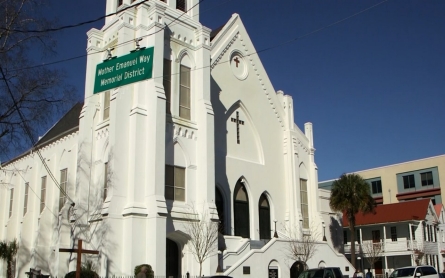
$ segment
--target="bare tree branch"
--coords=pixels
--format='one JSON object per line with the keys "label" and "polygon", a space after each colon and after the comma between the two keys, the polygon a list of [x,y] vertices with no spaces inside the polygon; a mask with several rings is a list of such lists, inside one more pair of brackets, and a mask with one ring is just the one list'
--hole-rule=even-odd
{"label": "bare tree branch", "polygon": [[292,260],[297,260],[303,262],[307,266],[307,261],[314,256],[317,250],[317,242],[319,241],[320,235],[314,228],[314,225],[310,225],[309,231],[304,231],[299,227],[294,227],[290,228],[286,227],[286,232],[289,236],[288,255]]}
{"label": "bare tree branch", "polygon": [[363,241],[361,244],[363,253],[370,266],[373,268],[375,263],[379,260],[384,250],[383,251],[383,246],[382,242],[374,242],[371,240],[366,240],[368,241]]}
{"label": "bare tree branch", "polygon": [[[64,81],[65,77],[64,73],[57,69],[42,68],[44,67],[21,70],[37,63],[42,56],[55,53],[55,42],[47,33],[14,32],[10,30],[44,30],[53,25],[42,13],[44,5],[44,0],[9,0],[0,2],[0,65],[3,73],[0,77],[0,137],[0,154],[8,156],[24,151],[37,141],[38,134],[42,132],[74,103],[74,87],[66,85]],[[28,138],[26,128],[30,131],[32,138]],[[23,114],[24,120],[19,114],[19,110]]]}
{"label": "bare tree branch", "polygon": [[190,208],[191,213],[188,217],[188,221],[184,225],[186,233],[190,236],[189,242],[187,246],[190,252],[194,257],[200,266],[199,277],[201,277],[202,271],[202,265],[204,261],[215,253],[217,249],[218,231],[218,223],[211,220],[209,214],[208,209],[203,208],[201,215],[192,204]]}

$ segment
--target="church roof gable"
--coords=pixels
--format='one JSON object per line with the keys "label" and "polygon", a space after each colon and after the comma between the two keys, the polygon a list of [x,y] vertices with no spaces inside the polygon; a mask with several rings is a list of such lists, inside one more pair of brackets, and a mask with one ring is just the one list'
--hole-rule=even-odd
{"label": "church roof gable", "polygon": [[53,141],[58,138],[74,131],[77,131],[79,126],[79,116],[83,106],[83,103],[77,103],[44,134],[38,141],[35,145],[36,147],[40,147]]}
{"label": "church roof gable", "polygon": [[[258,55],[246,29],[241,19],[238,14],[233,14],[227,23],[220,29],[212,40],[211,59],[211,70],[215,70],[217,67],[225,65],[230,61],[232,56],[235,57],[234,61],[238,64],[237,56],[242,57],[244,61],[249,64],[248,68],[250,68],[249,76],[255,77],[257,89],[250,87],[251,89],[263,94],[263,98],[267,101],[268,105],[282,129],[284,130],[284,110],[282,105],[277,96],[277,94]],[[244,81],[247,75],[237,76],[240,81]]]}
{"label": "church roof gable", "polygon": [[211,31],[210,35],[210,39],[212,42],[214,38],[218,35],[220,31],[224,28],[225,24]]}

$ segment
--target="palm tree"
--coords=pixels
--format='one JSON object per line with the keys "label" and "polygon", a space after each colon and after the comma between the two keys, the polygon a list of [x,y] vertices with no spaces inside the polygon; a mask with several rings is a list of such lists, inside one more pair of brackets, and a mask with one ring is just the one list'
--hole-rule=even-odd
{"label": "palm tree", "polygon": [[375,202],[370,193],[370,186],[359,174],[342,174],[332,185],[330,200],[330,206],[332,210],[346,214],[348,221],[351,234],[351,263],[355,268],[355,216],[358,212],[362,212],[363,214],[368,213],[373,211],[375,206]]}
{"label": "palm tree", "polygon": [[12,278],[15,276],[12,272],[12,267],[19,247],[16,239],[13,239],[15,240],[9,242],[5,241],[1,241],[0,244],[0,259],[2,259],[6,261],[7,265],[7,278]]}

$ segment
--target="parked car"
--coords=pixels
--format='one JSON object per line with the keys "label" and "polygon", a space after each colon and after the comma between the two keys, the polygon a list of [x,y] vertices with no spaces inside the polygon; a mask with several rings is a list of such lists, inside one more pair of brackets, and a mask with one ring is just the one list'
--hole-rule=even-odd
{"label": "parked car", "polygon": [[298,278],[343,278],[343,275],[339,267],[325,267],[321,268],[317,268],[306,270],[301,273]]}
{"label": "parked car", "polygon": [[416,277],[431,278],[440,278],[438,273],[434,267],[430,266],[412,266],[410,267],[405,267],[399,268],[395,270],[391,273],[390,278],[406,277],[410,277],[414,278]]}

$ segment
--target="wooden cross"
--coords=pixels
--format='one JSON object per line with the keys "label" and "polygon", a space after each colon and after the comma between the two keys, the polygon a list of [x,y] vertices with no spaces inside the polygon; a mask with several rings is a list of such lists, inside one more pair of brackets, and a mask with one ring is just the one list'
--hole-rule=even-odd
{"label": "wooden cross", "polygon": [[237,69],[238,67],[238,65],[240,62],[238,58],[239,57],[235,57],[234,61],[236,64]]}
{"label": "wooden cross", "polygon": [[231,121],[236,123],[237,137],[237,144],[240,144],[240,136],[239,125],[244,125],[244,121],[240,120],[239,119],[239,113],[237,110],[236,114],[236,118],[231,118]]}
{"label": "wooden cross", "polygon": [[77,254],[76,276],[76,278],[80,278],[81,264],[81,257],[82,253],[87,254],[99,254],[99,251],[94,250],[90,250],[82,249],[82,241],[80,238],[78,241],[78,247],[77,249],[73,249],[59,248],[59,252],[69,252],[71,253],[76,252]]}

